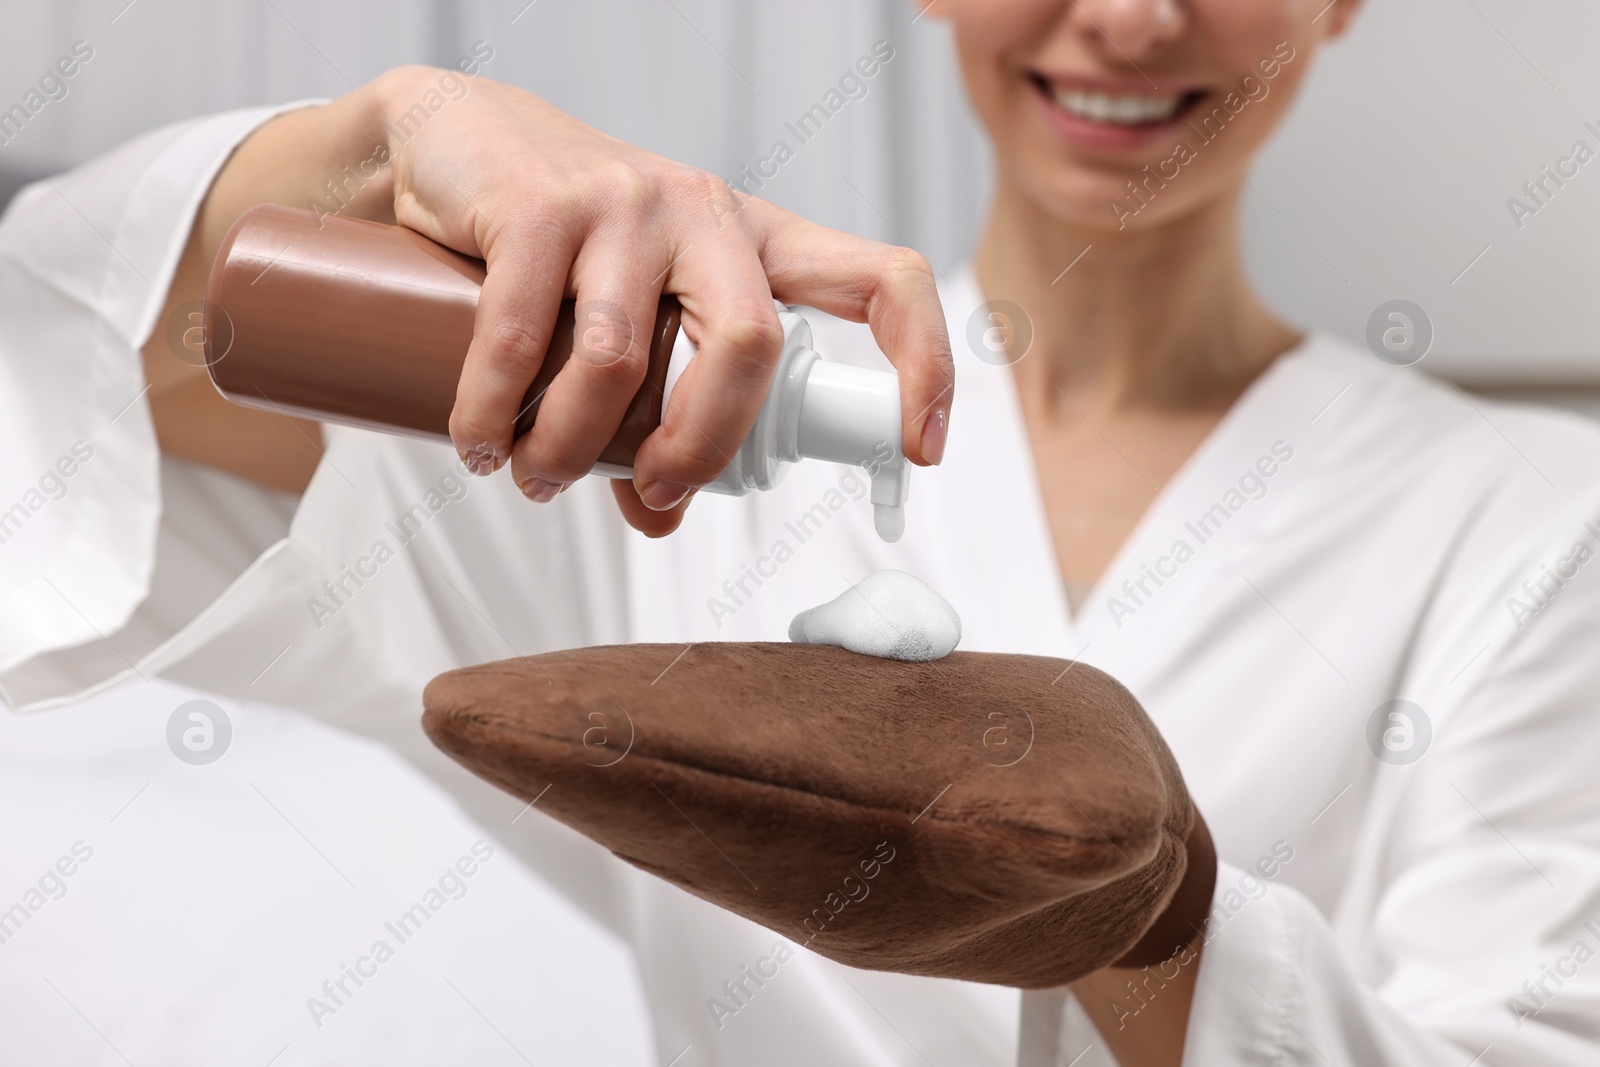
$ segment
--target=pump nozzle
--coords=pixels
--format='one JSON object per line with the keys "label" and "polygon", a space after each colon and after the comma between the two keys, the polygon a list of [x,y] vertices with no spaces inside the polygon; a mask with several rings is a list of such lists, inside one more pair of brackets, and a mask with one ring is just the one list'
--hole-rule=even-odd
{"label": "pump nozzle", "polygon": [[[751,431],[726,469],[703,489],[732,496],[774,488],[789,464],[802,459],[819,459],[858,467],[870,478],[875,530],[883,540],[893,543],[903,535],[905,524],[903,508],[908,493],[909,469],[901,450],[900,398],[897,374],[823,360],[813,348],[810,328],[802,316],[778,304],[779,317],[785,329],[785,343],[766,401]],[[666,378],[663,401],[664,409],[682,370],[694,353],[694,345],[680,332]],[[609,476],[631,477],[631,471],[623,470]]]}
{"label": "pump nozzle", "polygon": [[797,443],[800,456],[856,465],[866,471],[871,479],[875,529],[883,540],[893,543],[902,536],[905,526],[903,507],[908,494],[909,471],[901,449],[900,401],[897,376],[893,372],[877,371],[819,359],[810,367],[800,407]]}

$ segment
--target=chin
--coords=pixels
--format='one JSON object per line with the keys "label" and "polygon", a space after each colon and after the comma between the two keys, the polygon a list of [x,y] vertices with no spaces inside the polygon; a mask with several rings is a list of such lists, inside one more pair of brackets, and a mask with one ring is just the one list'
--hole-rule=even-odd
{"label": "chin", "polygon": [[1141,176],[1139,168],[1087,166],[1076,160],[1063,159],[1060,154],[1036,150],[1025,152],[1002,171],[1000,181],[1029,206],[1029,213],[1044,218],[1057,225],[1076,230],[1103,232],[1110,235],[1137,228],[1146,229],[1159,217],[1169,214],[1169,205],[1147,206],[1130,216],[1125,210],[1120,218],[1113,205],[1128,200],[1127,182]]}

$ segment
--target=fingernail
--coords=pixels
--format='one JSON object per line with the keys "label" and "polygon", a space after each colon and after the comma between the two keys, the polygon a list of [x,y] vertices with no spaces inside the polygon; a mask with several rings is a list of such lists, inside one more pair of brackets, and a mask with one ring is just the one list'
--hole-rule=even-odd
{"label": "fingernail", "polygon": [[946,445],[947,435],[947,412],[941,408],[933,412],[925,421],[920,440],[920,451],[925,461],[932,466],[941,463]]}
{"label": "fingernail", "polygon": [[650,482],[640,491],[641,501],[650,509],[656,511],[664,511],[672,508],[682,501],[689,491],[688,487],[671,482],[658,480]]}
{"label": "fingernail", "polygon": [[535,476],[522,485],[521,490],[527,498],[537,503],[547,503],[555,498],[555,496],[565,488],[564,484],[552,482]]}
{"label": "fingernail", "polygon": [[471,449],[461,456],[463,462],[468,472],[475,476],[488,476],[494,472],[498,458],[497,451],[489,446],[481,445]]}

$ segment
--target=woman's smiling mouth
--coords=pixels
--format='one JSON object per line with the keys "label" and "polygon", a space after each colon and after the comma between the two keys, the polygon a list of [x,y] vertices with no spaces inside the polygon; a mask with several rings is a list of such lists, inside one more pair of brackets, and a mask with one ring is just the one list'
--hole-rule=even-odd
{"label": "woman's smiling mouth", "polygon": [[1140,147],[1153,135],[1183,119],[1208,93],[1202,88],[1192,88],[1175,92],[1137,91],[1087,79],[1052,77],[1032,71],[1028,76],[1054,121],[1053,125],[1071,141],[1083,147],[1105,149],[1124,149]]}

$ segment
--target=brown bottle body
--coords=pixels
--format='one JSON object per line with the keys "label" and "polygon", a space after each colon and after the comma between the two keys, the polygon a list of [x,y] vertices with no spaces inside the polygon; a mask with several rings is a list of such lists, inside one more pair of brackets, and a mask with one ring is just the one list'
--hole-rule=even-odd
{"label": "brown bottle body", "polygon": [[[253,208],[238,219],[220,246],[208,283],[205,316],[205,357],[212,382],[228,400],[248,407],[449,442],[449,418],[473,329],[486,266],[406,228],[270,205]],[[629,468],[639,445],[660,423],[664,383],[681,316],[677,299],[663,295],[650,337],[647,375],[599,462]],[[539,373],[527,392],[513,433],[518,437],[532,426],[546,388],[575,351],[574,301],[564,300]]]}

